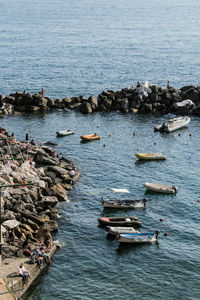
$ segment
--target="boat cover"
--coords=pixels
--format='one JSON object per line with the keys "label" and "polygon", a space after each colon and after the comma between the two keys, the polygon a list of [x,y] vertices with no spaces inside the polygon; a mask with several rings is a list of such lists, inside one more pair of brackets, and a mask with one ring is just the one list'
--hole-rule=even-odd
{"label": "boat cover", "polygon": [[126,189],[121,189],[115,188],[111,188],[111,190],[115,193],[131,193]]}

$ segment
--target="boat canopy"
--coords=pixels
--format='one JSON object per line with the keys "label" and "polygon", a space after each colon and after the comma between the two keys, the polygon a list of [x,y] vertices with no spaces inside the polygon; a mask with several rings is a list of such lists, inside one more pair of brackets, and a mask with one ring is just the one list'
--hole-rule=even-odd
{"label": "boat canopy", "polygon": [[126,189],[121,189],[115,188],[111,188],[111,192],[112,191],[115,193],[131,193]]}

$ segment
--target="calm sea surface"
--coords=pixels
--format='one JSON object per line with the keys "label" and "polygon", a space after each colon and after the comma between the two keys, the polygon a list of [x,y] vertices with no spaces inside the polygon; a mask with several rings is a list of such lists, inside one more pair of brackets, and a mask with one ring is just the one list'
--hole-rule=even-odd
{"label": "calm sea surface", "polygon": [[[28,299],[34,300],[52,300],[59,299],[88,300],[92,299],[123,300],[143,299],[152,300],[187,299],[196,300],[200,299],[199,284],[200,262],[199,243],[199,194],[200,132],[199,118],[193,117],[187,129],[183,129],[168,136],[153,132],[153,127],[163,121],[159,117],[137,115],[125,115],[113,113],[85,116],[78,113],[68,113],[58,111],[47,115],[33,116],[24,115],[17,117],[8,116],[4,119],[0,119],[0,126],[7,128],[10,133],[15,132],[17,139],[25,139],[25,131],[40,144],[49,140],[58,143],[56,150],[73,160],[82,175],[68,196],[71,202],[60,204],[59,232],[53,237],[63,243],[63,247],[57,251],[48,272]],[[144,80],[164,86],[169,79],[172,86],[179,88],[185,85],[199,85],[199,71],[200,67],[199,52],[200,2],[196,0],[187,1],[135,0],[120,1],[62,0],[0,1],[1,16],[0,21],[0,94],[7,94],[17,91],[37,92],[43,87],[47,96],[55,98],[62,98],[66,96],[97,95],[105,89],[117,90]],[[103,211],[100,201],[101,196],[107,196],[111,187],[129,188],[136,199],[148,197],[147,208],[134,211],[118,212],[114,215],[136,215],[143,223],[142,231],[153,231],[157,229],[161,231],[159,243],[151,245],[119,247],[118,242],[107,239],[105,231],[98,226],[97,220],[99,216],[108,215]],[[143,185],[145,181],[159,182],[176,185],[179,189],[177,195],[166,195],[146,194]],[[167,155],[167,161],[138,163],[134,155],[138,152],[161,152]],[[102,140],[86,144],[80,143],[80,135],[93,132],[102,135]],[[62,129],[76,129],[76,135],[57,139],[55,132]],[[168,237],[163,236],[164,232],[168,232]],[[164,218],[164,222],[160,222],[160,218]]]}

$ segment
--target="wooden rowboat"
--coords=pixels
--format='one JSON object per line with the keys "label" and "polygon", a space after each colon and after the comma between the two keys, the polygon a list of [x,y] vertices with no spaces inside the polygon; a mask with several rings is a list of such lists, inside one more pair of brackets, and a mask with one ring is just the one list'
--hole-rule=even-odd
{"label": "wooden rowboat", "polygon": [[87,141],[100,140],[101,138],[101,136],[94,134],[90,134],[86,135],[80,136],[81,139],[85,141]]}
{"label": "wooden rowboat", "polygon": [[163,153],[136,153],[135,155],[138,159],[143,160],[164,160],[168,157],[167,156],[162,154]]}
{"label": "wooden rowboat", "polygon": [[144,182],[144,185],[148,191],[158,192],[160,193],[173,194],[177,192],[178,190],[179,189],[175,186],[168,186],[155,183],[150,183],[146,182],[145,184]]}
{"label": "wooden rowboat", "polygon": [[125,234],[117,233],[115,237],[116,240],[120,243],[128,243],[137,244],[148,243],[152,243],[156,241],[157,241],[160,231],[155,231],[155,233],[141,233]]}
{"label": "wooden rowboat", "polygon": [[104,207],[104,208],[121,209],[132,209],[141,207],[145,208],[146,207],[147,199],[145,198],[139,200],[129,199],[119,199],[117,198],[117,194],[130,194],[129,190],[122,188],[124,189],[115,188],[111,188],[112,193],[113,192],[116,199],[109,199],[109,198],[105,200],[102,196],[101,198],[101,202]]}
{"label": "wooden rowboat", "polygon": [[140,200],[117,200],[107,201],[102,198],[102,204],[104,207],[104,208],[121,209],[133,209],[141,207],[145,208],[146,206],[147,200],[148,199],[144,198]]}
{"label": "wooden rowboat", "polygon": [[106,226],[117,226],[134,227],[138,227],[142,225],[142,223],[137,220],[139,219],[135,217],[131,217],[127,216],[128,217],[102,217],[98,219],[98,221],[101,225]]}

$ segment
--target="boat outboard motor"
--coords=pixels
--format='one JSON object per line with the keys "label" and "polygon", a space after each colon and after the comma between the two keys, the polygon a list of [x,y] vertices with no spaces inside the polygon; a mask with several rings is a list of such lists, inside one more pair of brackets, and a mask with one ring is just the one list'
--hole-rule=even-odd
{"label": "boat outboard motor", "polygon": [[144,206],[145,209],[146,205],[146,204],[148,200],[146,199],[148,198],[143,198]]}
{"label": "boat outboard motor", "polygon": [[172,186],[172,188],[175,192],[176,194],[178,192],[178,188],[176,186]]}
{"label": "boat outboard motor", "polygon": [[155,238],[158,239],[158,236],[160,232],[160,230],[156,230],[155,233]]}
{"label": "boat outboard motor", "polygon": [[102,204],[104,204],[104,198],[102,196],[101,199]]}

